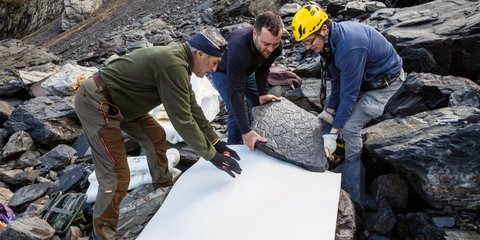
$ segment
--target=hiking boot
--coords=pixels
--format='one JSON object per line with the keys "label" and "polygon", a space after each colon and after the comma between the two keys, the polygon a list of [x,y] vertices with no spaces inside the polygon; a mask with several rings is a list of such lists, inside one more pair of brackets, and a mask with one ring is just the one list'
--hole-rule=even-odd
{"label": "hiking boot", "polygon": [[[115,240],[115,232],[116,234],[115,228],[114,228],[107,224],[103,224],[100,231],[102,232],[102,234],[98,234],[96,231],[95,227],[89,236],[89,240]],[[103,236],[103,237],[100,236],[104,235]]]}

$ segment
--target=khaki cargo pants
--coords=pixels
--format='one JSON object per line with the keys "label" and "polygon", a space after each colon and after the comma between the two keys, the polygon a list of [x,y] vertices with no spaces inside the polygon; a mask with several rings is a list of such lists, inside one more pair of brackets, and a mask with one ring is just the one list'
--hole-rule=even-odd
{"label": "khaki cargo pants", "polygon": [[164,129],[148,114],[133,121],[126,122],[117,106],[107,101],[102,93],[103,89],[94,82],[91,76],[82,83],[75,94],[74,103],[74,108],[79,118],[89,142],[92,152],[94,167],[99,186],[93,213],[93,236],[97,239],[115,239],[115,230],[119,216],[120,204],[127,192],[130,179],[130,174],[124,141],[121,135],[121,129],[146,149],[149,169],[155,189],[172,185],[172,176],[168,169],[168,161],[166,155],[166,135]]}

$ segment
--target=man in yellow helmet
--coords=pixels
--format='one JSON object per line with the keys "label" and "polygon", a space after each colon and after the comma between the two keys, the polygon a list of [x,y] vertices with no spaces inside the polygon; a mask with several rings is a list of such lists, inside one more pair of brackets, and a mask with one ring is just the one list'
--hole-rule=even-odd
{"label": "man in yellow helmet", "polygon": [[[331,91],[324,109],[318,116],[325,122],[324,129],[324,148],[326,156],[330,157],[336,148],[336,140],[341,130],[345,144],[345,163],[334,169],[342,173],[342,186],[360,206],[364,206],[364,170],[361,162],[362,140],[360,131],[367,122],[382,115],[385,106],[388,101],[400,87],[404,78],[402,67],[402,60],[393,47],[382,34],[366,24],[348,21],[338,23],[331,21],[325,11],[317,5],[309,4],[302,7],[295,15],[292,20],[292,31],[296,41],[303,42],[308,49],[321,54],[332,77],[331,82]],[[324,80],[326,74],[322,74]]]}

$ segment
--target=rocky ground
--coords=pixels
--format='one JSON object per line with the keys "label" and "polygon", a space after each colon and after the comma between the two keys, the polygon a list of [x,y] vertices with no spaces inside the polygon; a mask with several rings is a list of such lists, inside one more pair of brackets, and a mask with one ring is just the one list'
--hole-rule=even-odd
{"label": "rocky ground", "polygon": [[[192,19],[192,16],[197,16],[199,5],[206,1],[190,0],[181,1],[171,0],[164,0],[160,1],[150,0],[110,0],[93,15],[86,20],[78,24],[69,30],[62,32],[60,24],[61,19],[59,18],[44,27],[24,38],[24,42],[46,47],[53,53],[65,60],[76,60],[84,58],[100,47],[100,39],[104,38],[111,32],[118,30],[122,27],[136,23],[141,19],[147,16],[152,15],[161,19],[171,26],[183,26],[190,25],[193,27],[200,27],[198,24],[198,19]],[[179,31],[175,32],[176,36],[180,40],[188,39],[188,32],[180,31],[186,27],[179,27]],[[253,20],[253,16],[246,17],[247,21]]]}
{"label": "rocky ground", "polygon": [[[370,200],[366,210],[355,214],[349,197],[342,190],[337,225],[337,239],[350,239],[355,229],[359,239],[443,239],[444,235],[457,236],[448,239],[477,239],[480,232],[479,195],[478,135],[480,131],[480,87],[472,81],[480,81],[478,66],[474,64],[479,57],[478,36],[479,9],[470,0],[437,0],[432,4],[410,9],[388,9],[367,20],[391,38],[404,61],[404,67],[409,76],[401,91],[387,108],[381,120],[401,117],[372,126],[366,132],[364,163],[367,167],[367,184]],[[44,47],[57,56],[37,64],[10,64],[24,59],[10,59],[16,52],[17,43],[9,45],[13,50],[11,54],[0,43],[0,58],[8,58],[1,62],[0,87],[2,99],[8,99],[12,88],[21,89],[22,101],[10,101],[9,113],[1,108],[0,120],[8,122],[0,132],[0,140],[11,140],[15,135],[20,143],[13,144],[17,149],[26,138],[32,147],[22,148],[10,155],[4,152],[10,148],[4,146],[0,172],[1,190],[8,188],[14,193],[12,198],[20,202],[14,210],[26,220],[30,208],[36,209],[41,199],[52,197],[50,186],[44,182],[60,182],[57,187],[74,187],[69,191],[83,192],[88,186],[87,176],[92,170],[91,160],[79,155],[80,130],[61,128],[69,125],[79,127],[68,105],[72,102],[67,98],[54,98],[35,93],[33,85],[26,87],[19,81],[18,70],[31,71],[50,67],[51,62],[56,68],[70,61],[86,66],[100,66],[105,59],[114,54],[121,54],[147,44],[162,45],[174,41],[184,41],[201,27],[217,27],[225,34],[232,25],[245,22],[252,23],[254,18],[247,7],[253,2],[281,3],[300,3],[304,1],[196,0],[177,1],[171,0],[106,0],[104,5],[91,16],[66,31],[62,31],[60,17],[23,38],[24,43]],[[319,80],[314,78],[317,64],[312,57],[286,35],[284,52],[277,62],[288,67],[304,79],[302,87],[288,92],[284,95],[306,110],[314,112],[319,110]],[[147,201],[137,209],[122,214],[121,225],[122,239],[134,239],[144,224],[160,205],[168,192],[153,192],[148,186],[131,191],[124,202]],[[37,134],[45,131],[31,130],[19,131],[20,126],[38,124],[42,121],[68,132],[63,137],[79,152],[74,156],[69,146],[44,146],[44,136]],[[329,2],[329,10],[341,20],[353,18],[364,21],[378,9],[380,2],[369,2],[367,9],[347,11],[344,3],[349,1],[331,0],[317,2]],[[79,227],[76,234],[73,229],[54,238],[69,239],[73,235],[81,238],[90,232],[91,207],[84,210],[87,221],[74,225]],[[175,146],[183,150],[179,169],[185,170],[199,157],[182,146]],[[398,0],[385,2],[389,6],[408,7],[431,1]],[[472,120],[449,124],[434,124],[436,118],[454,116]],[[213,124],[220,133],[224,132],[225,112],[221,112]],[[47,169],[40,168],[38,161],[54,163]],[[288,29],[292,15],[282,15]],[[128,222],[133,216],[142,223],[135,225]],[[62,178],[75,175],[75,184]],[[36,195],[29,200],[19,195],[29,195],[22,191]],[[53,119],[46,115],[51,111],[57,113]],[[138,144],[127,142],[132,148],[138,150]],[[27,48],[28,53],[37,52],[32,48]],[[25,159],[33,161],[26,167]],[[61,167],[53,167],[61,161]]]}

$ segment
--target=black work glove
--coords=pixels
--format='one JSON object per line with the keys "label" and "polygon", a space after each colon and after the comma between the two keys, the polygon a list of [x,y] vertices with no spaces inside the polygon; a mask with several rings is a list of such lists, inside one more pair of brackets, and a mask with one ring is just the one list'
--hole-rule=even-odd
{"label": "black work glove", "polygon": [[235,175],[232,173],[234,172],[240,175],[242,170],[236,160],[228,156],[218,153],[216,153],[213,159],[210,160],[211,163],[219,169],[224,171],[228,173],[231,177],[235,178]]}
{"label": "black work glove", "polygon": [[231,148],[227,147],[225,142],[221,141],[217,141],[217,143],[213,145],[218,153],[222,154],[223,155],[228,155],[237,160],[240,160],[240,158],[238,154],[233,150]]}

